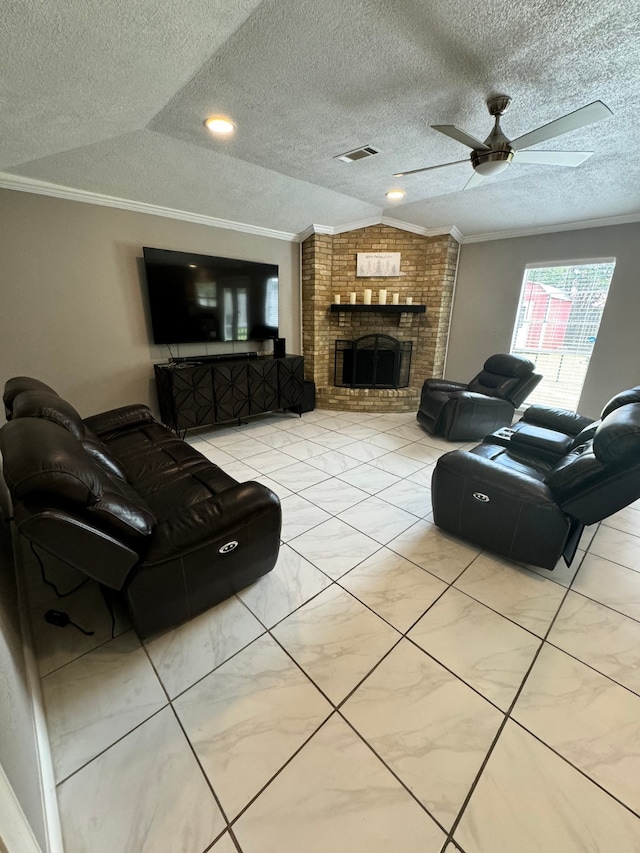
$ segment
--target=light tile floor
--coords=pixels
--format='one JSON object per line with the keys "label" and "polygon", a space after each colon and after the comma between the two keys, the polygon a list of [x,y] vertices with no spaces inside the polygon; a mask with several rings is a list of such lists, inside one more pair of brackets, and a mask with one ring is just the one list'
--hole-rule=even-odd
{"label": "light tile floor", "polygon": [[[111,621],[96,587],[89,584],[60,600],[42,583],[36,562],[26,548],[24,565],[67,853],[390,853],[585,853],[632,853],[640,848],[640,504],[626,509],[586,532],[574,564],[551,573],[516,565],[441,532],[432,523],[429,483],[435,460],[454,446],[424,434],[412,414],[366,415],[315,410],[301,417],[273,413],[239,427],[217,427],[190,435],[188,441],[236,476],[255,476],[279,494],[283,505],[283,543],[275,570],[235,597],[167,634],[141,643],[120,611],[111,640]],[[92,636],[46,624],[41,616],[50,606],[65,611]],[[47,572],[67,590],[78,580],[69,570],[48,559]]]}

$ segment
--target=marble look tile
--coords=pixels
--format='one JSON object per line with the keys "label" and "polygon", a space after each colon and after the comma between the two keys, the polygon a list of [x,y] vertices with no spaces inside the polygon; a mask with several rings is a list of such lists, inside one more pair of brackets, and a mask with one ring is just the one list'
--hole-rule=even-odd
{"label": "marble look tile", "polygon": [[281,501],[282,519],[282,526],[281,535],[282,541],[286,542],[317,526],[331,517],[329,513],[297,494],[292,494]]}
{"label": "marble look tile", "polygon": [[375,467],[401,477],[407,477],[414,474],[426,465],[427,463],[408,458],[399,452],[391,452],[372,460],[371,464]]}
{"label": "marble look tile", "polygon": [[243,461],[237,460],[237,461],[224,465],[224,472],[239,482],[253,481],[264,472],[259,471]]}
{"label": "marble look tile", "polygon": [[299,496],[311,502],[332,515],[336,515],[370,497],[368,493],[359,489],[336,478],[329,479],[301,491]]}
{"label": "marble look tile", "polygon": [[289,490],[269,477],[262,475],[254,479],[255,481],[261,483],[274,492],[281,501],[293,493]]}
{"label": "marble look tile", "polygon": [[570,566],[567,566],[563,558],[560,558],[552,571],[529,564],[519,562],[518,564],[530,571],[561,585],[565,587],[569,587],[577,573],[585,553],[585,551],[578,549]]}
{"label": "marble look tile", "polygon": [[394,506],[402,509],[415,515],[416,517],[421,518],[432,511],[431,496],[431,490],[425,486],[410,482],[406,480],[403,480],[398,483],[383,490],[377,493],[377,497],[388,502]]}
{"label": "marble look tile", "polygon": [[456,831],[455,839],[466,853],[479,853],[515,851],[519,853],[574,853],[640,850],[640,821],[621,805],[545,746],[510,720],[502,732]]}
{"label": "marble look tile", "polygon": [[231,838],[229,832],[226,832],[213,846],[211,849],[211,853],[238,853],[238,848],[236,847],[234,842]]}
{"label": "marble look tile", "polygon": [[278,429],[273,432],[262,436],[261,440],[264,444],[276,449],[284,449],[288,451],[289,447],[301,442],[302,440],[290,434],[289,430],[280,430]]}
{"label": "marble look tile", "polygon": [[480,550],[444,532],[428,521],[420,520],[388,543],[387,547],[427,570],[448,583],[452,583],[479,554]]}
{"label": "marble look tile", "polygon": [[640,694],[640,623],[574,592],[569,592],[552,627],[548,641],[631,690]]}
{"label": "marble look tile", "polygon": [[264,443],[256,439],[243,435],[236,442],[228,444],[225,451],[233,458],[237,460],[244,460],[253,455],[265,452],[267,448]]}
{"label": "marble look tile", "polygon": [[324,453],[315,456],[309,460],[309,464],[332,476],[339,475],[354,468],[358,467],[358,461],[337,450],[329,451],[325,449]]}
{"label": "marble look tile", "polygon": [[[68,663],[83,654],[111,640],[112,620],[98,583],[91,581],[64,599],[54,598],[28,612],[40,676],[43,676]],[[62,628],[47,623],[44,618],[45,612],[52,607],[67,613],[71,620],[87,631],[93,631],[93,635],[86,635],[71,625]],[[116,602],[114,606],[116,616],[115,637],[132,626],[121,602]]]}
{"label": "marble look tile", "polygon": [[634,571],[602,558],[587,553],[582,562],[580,568],[572,585],[573,590],[632,618],[640,621],[640,573]]}
{"label": "marble look tile", "polygon": [[414,646],[404,639],[364,681],[342,707],[343,714],[437,820],[446,828],[450,828],[503,720],[503,714]]}
{"label": "marble look tile", "polygon": [[354,440],[352,443],[342,448],[342,452],[362,463],[369,463],[381,456],[386,455],[387,451],[383,448],[379,447],[367,442]]}
{"label": "marble look tile", "polygon": [[394,451],[411,443],[405,438],[404,438],[386,433],[381,433],[366,439],[366,442],[378,447],[382,448],[387,451]]}
{"label": "marble look tile", "polygon": [[340,479],[351,484],[371,494],[374,494],[383,489],[400,482],[401,478],[395,475],[377,469],[367,463],[358,465],[350,470],[345,470],[338,475]]}
{"label": "marble look tile", "polygon": [[612,561],[634,570],[640,572],[640,537],[601,524],[589,545],[589,553]]}
{"label": "marble look tile", "polygon": [[270,474],[277,470],[285,467],[291,465],[294,460],[292,456],[286,453],[276,449],[263,449],[259,453],[249,455],[245,459],[246,463],[258,471],[262,474]]}
{"label": "marble look tile", "polygon": [[339,428],[342,434],[362,441],[378,434],[378,432],[374,427],[353,421],[349,426]]}
{"label": "marble look tile", "polygon": [[49,740],[53,759],[56,781],[64,779],[160,709],[168,700],[135,633],[131,630],[50,674],[41,680]]}
{"label": "marble look tile", "polygon": [[418,441],[425,437],[425,433],[421,426],[417,423],[414,416],[411,423],[408,423],[395,427],[388,432],[391,434],[406,438],[411,441]]}
{"label": "marble look tile", "polygon": [[213,447],[207,442],[203,442],[203,447],[206,447],[206,449],[197,448],[204,456],[215,464],[221,467],[225,467],[234,461],[235,457],[221,449]]}
{"label": "marble look tile", "polygon": [[384,544],[397,536],[413,524],[416,520],[416,516],[405,511],[392,506],[376,496],[372,496],[340,514],[340,519],[377,541]]}
{"label": "marble look tile", "polygon": [[287,445],[284,449],[289,456],[302,461],[307,461],[317,456],[327,453],[327,448],[315,442],[307,440],[300,440]]}
{"label": "marble look tile", "polygon": [[273,473],[272,479],[280,483],[292,491],[296,492],[327,479],[328,475],[305,462],[299,462],[279,469]]}
{"label": "marble look tile", "polygon": [[435,468],[435,464],[429,464],[407,477],[406,480],[428,488],[431,488],[433,473]]}
{"label": "marble look tile", "polygon": [[58,795],[66,853],[126,853],[157,853],[161,850],[170,850],[174,853],[201,853],[225,828],[225,822],[185,737],[171,710],[165,708],[59,786]]}
{"label": "marble look tile", "polygon": [[[423,432],[423,437],[419,439],[418,443],[434,448],[442,453],[449,452],[467,446],[467,442],[460,441],[454,442],[439,436],[433,436]],[[470,446],[475,446],[476,442]]]}
{"label": "marble look tile", "polygon": [[578,768],[636,812],[640,811],[640,698],[587,666],[551,646],[545,645],[537,659],[512,712],[512,717]]}
{"label": "marble look tile", "polygon": [[482,603],[495,610],[538,636],[543,637],[557,612],[566,591],[562,586],[499,558],[482,553],[455,582],[455,586]]}
{"label": "marble look tile", "polygon": [[288,617],[273,630],[273,634],[309,676],[334,703],[340,703],[346,696],[392,646],[401,637],[397,632],[343,589],[333,585]]}
{"label": "marble look tile", "polygon": [[267,627],[271,627],[314,596],[331,583],[330,579],[287,545],[282,545],[276,565],[273,570],[259,579],[253,584],[238,593],[239,597],[262,623]]}
{"label": "marble look tile", "polygon": [[326,435],[329,430],[317,423],[308,423],[301,419],[294,423],[289,431],[289,432],[295,435],[295,440],[315,440]]}
{"label": "marble look tile", "polygon": [[228,818],[233,819],[330,714],[333,708],[271,637],[264,635],[182,695],[173,705],[202,766],[210,781]]}
{"label": "marble look tile", "polygon": [[408,633],[408,637],[501,709],[507,711],[541,643],[540,639],[454,588],[450,588]]}
{"label": "marble look tile", "polygon": [[330,577],[336,580],[359,563],[381,548],[380,544],[336,518],[332,518],[290,541],[289,545],[295,550]]}
{"label": "marble look tile", "polygon": [[631,505],[602,520],[601,525],[606,527],[610,527],[633,535],[640,536],[640,512],[638,506]]}
{"label": "marble look tile", "polygon": [[425,465],[434,464],[443,453],[439,450],[421,442],[413,442],[400,448],[397,452],[401,455],[419,462]]}
{"label": "marble look tile", "polygon": [[323,446],[327,450],[342,450],[348,446],[351,446],[359,443],[358,440],[350,436],[346,436],[338,432],[328,431],[325,435],[315,438],[314,443]]}
{"label": "marble look tile", "polygon": [[401,632],[405,632],[446,589],[446,584],[387,548],[382,548],[340,579],[341,584],[360,600]]}
{"label": "marble look tile", "polygon": [[233,827],[244,853],[322,853],[344,851],[350,853],[387,853],[392,850],[408,853],[439,853],[446,839],[442,831],[362,742],[343,720],[334,715],[240,818]]}
{"label": "marble look tile", "polygon": [[171,699],[175,697],[247,645],[264,632],[264,628],[246,607],[234,596],[226,600],[175,629],[144,642],[158,676]]}

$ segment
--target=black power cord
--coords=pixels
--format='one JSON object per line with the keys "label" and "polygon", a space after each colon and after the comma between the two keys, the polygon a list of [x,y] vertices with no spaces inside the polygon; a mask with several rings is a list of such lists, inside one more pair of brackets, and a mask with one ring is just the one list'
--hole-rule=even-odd
{"label": "black power cord", "polygon": [[78,584],[76,586],[65,592],[60,592],[55,584],[46,577],[44,566],[39,554],[37,552],[32,541],[30,541],[29,544],[31,549],[39,564],[41,576],[44,583],[53,589],[57,597],[62,598],[67,597],[89,582],[90,578],[88,577],[83,580]]}
{"label": "black power cord", "polygon": [[45,614],[45,619],[48,623],[62,628],[71,625],[76,628],[84,634],[91,637],[95,632],[86,630],[71,620],[67,613],[55,610],[48,610]]}

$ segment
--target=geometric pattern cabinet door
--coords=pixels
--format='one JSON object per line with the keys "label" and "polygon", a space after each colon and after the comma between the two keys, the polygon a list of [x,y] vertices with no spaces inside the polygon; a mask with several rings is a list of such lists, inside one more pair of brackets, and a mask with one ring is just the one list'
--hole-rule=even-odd
{"label": "geometric pattern cabinet door", "polygon": [[211,369],[214,392],[216,422],[221,422],[240,419],[250,414],[247,362],[228,362],[230,363],[217,364]]}
{"label": "geometric pattern cabinet door", "polygon": [[304,385],[304,360],[302,356],[294,356],[285,358],[278,359],[279,401],[279,408],[287,409],[301,406],[303,401]]}
{"label": "geometric pattern cabinet door", "polygon": [[186,367],[181,369],[161,370],[162,366],[155,365],[155,370],[160,410],[163,423],[177,431],[212,423],[214,417],[212,380],[210,368],[203,366]]}
{"label": "geometric pattern cabinet door", "polygon": [[275,359],[262,359],[248,363],[248,382],[250,415],[258,414],[268,411],[272,411],[279,408],[278,385],[278,365]]}

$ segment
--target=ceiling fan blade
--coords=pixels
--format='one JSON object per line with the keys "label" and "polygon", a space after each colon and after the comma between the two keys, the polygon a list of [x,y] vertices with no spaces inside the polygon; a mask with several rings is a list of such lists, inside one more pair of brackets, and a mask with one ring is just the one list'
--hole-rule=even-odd
{"label": "ceiling fan blade", "polygon": [[489,146],[464,131],[453,125],[431,125],[432,128],[475,150],[490,150]]}
{"label": "ceiling fan blade", "polygon": [[421,168],[409,171],[398,173],[394,173],[393,177],[402,177],[419,173],[427,171],[441,168],[462,163],[468,163],[469,161],[467,157],[465,159],[437,165],[428,167]]}
{"label": "ceiling fan blade", "polygon": [[475,172],[463,188],[463,190],[467,190],[480,185],[486,180],[487,176],[479,174],[478,172]]}
{"label": "ceiling fan blade", "polygon": [[612,111],[601,101],[596,101],[519,137],[510,142],[511,148],[516,151],[526,148],[583,127],[608,117],[612,115]]}
{"label": "ceiling fan blade", "polygon": [[518,152],[515,159],[518,163],[552,165],[574,167],[579,165],[591,156],[595,152],[557,151],[544,151],[537,150]]}

